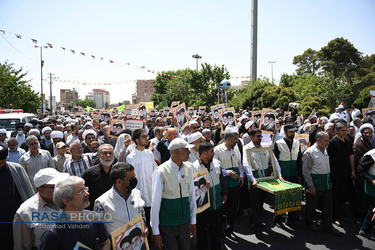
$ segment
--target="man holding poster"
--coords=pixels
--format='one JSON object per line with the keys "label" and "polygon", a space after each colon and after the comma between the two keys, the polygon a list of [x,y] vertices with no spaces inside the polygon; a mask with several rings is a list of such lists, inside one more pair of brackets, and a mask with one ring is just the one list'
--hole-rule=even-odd
{"label": "man holding poster", "polygon": [[199,147],[200,161],[195,161],[193,165],[193,171],[198,172],[207,169],[208,173],[208,180],[210,184],[209,192],[210,206],[207,210],[203,211],[197,215],[197,245],[199,249],[207,249],[208,245],[207,238],[207,230],[210,234],[210,241],[211,249],[221,249],[220,237],[221,233],[219,230],[222,228],[221,211],[222,204],[226,203],[227,197],[227,189],[223,175],[221,171],[220,161],[213,159],[215,154],[213,145],[209,142],[202,142]]}

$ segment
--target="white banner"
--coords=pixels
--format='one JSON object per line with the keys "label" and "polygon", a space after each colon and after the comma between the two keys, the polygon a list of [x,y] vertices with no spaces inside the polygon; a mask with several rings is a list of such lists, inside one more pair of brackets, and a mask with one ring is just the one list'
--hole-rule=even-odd
{"label": "white banner", "polygon": [[133,131],[137,129],[142,129],[143,127],[143,120],[139,119],[124,119],[125,123],[125,128],[127,129],[131,129],[129,130]]}

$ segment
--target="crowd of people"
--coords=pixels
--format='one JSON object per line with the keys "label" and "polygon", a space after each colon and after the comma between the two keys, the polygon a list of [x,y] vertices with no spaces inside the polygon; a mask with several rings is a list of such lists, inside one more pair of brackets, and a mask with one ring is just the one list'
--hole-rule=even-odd
{"label": "crowd of people", "polygon": [[[284,215],[274,216],[274,224],[296,230],[301,226],[297,221],[304,219],[308,231],[315,232],[322,230],[334,236],[344,235],[345,217],[349,215],[363,216],[364,221],[357,234],[375,241],[371,231],[374,225],[375,189],[375,149],[374,122],[371,117],[364,116],[354,103],[350,108],[341,105],[328,117],[324,117],[317,108],[301,120],[295,113],[277,109],[274,115],[265,114],[261,117],[253,114],[249,108],[235,113],[234,122],[224,127],[209,113],[193,115],[182,129],[176,118],[166,117],[163,112],[153,112],[153,117],[147,117],[147,112],[141,113],[144,120],[143,128],[133,130],[117,127],[115,132],[111,130],[110,119],[95,121],[90,113],[61,115],[35,118],[30,123],[18,124],[15,132],[9,139],[5,129],[0,129],[0,160],[1,210],[0,221],[13,223],[1,223],[2,249],[73,249],[78,242],[92,249],[111,249],[110,235],[141,213],[145,226],[142,233],[154,249],[222,249],[226,237],[236,240],[236,216],[240,214],[249,218],[249,224],[258,240],[264,239],[265,224],[262,219],[263,206],[268,193],[257,187],[259,179],[273,175],[282,182],[286,181],[299,184],[304,187],[306,202],[304,215],[298,211],[292,211]],[[35,214],[65,211],[74,222],[74,214],[89,211],[111,215],[111,223],[94,223],[83,221],[78,227],[68,222],[60,223],[35,221]],[[193,174],[206,169],[208,173],[207,180],[203,179],[197,189],[207,190],[209,194],[209,208],[197,214],[197,207],[205,201],[196,199]],[[296,139],[296,134],[306,134],[304,142]],[[113,119],[121,119],[126,115],[112,114]],[[271,155],[260,149],[272,147]],[[129,249],[139,249],[128,242]],[[265,124],[263,117],[267,120],[267,129],[263,128]],[[324,216],[317,216],[318,209]],[[275,165],[274,172],[271,162]]]}

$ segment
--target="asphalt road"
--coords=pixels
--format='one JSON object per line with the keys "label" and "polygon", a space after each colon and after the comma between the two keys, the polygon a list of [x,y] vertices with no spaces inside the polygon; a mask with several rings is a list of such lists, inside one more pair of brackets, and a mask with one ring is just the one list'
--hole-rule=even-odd
{"label": "asphalt road", "polygon": [[[322,231],[314,232],[307,229],[303,220],[304,216],[304,202],[300,214],[302,218],[296,223],[298,227],[294,230],[287,226],[282,227],[273,225],[273,210],[270,204],[272,204],[272,196],[268,195],[262,216],[262,220],[266,225],[264,232],[265,236],[263,240],[258,240],[249,224],[249,217],[238,215],[236,219],[236,225],[235,230],[236,240],[227,238],[224,240],[225,249],[233,249],[237,250],[246,249],[291,249],[295,250],[300,249],[317,249],[321,250],[326,249],[375,249],[375,242],[358,235],[359,230],[363,221],[363,217],[356,218],[348,215],[344,221],[342,227],[335,226],[338,230],[346,234],[339,236],[332,235]],[[372,233],[375,233],[374,228]]]}

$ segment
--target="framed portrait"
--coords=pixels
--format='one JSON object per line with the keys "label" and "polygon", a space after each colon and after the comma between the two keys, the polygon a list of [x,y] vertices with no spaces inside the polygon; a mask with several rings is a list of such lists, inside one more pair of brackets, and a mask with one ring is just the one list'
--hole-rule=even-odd
{"label": "framed portrait", "polygon": [[276,110],[263,108],[262,110],[262,114],[261,119],[259,125],[259,129],[262,130],[262,133],[269,133],[273,134],[274,129],[275,130],[276,112]]}
{"label": "framed portrait", "polygon": [[213,122],[216,126],[219,122],[220,117],[219,114],[219,110],[226,108],[224,104],[217,104],[219,105],[215,105],[210,107],[211,109],[212,116],[213,120]]}
{"label": "framed portrait", "polygon": [[257,121],[261,119],[262,111],[258,110],[259,111],[252,111],[252,120],[254,123],[259,122]]}
{"label": "framed portrait", "polygon": [[169,117],[169,113],[170,109],[169,107],[165,107],[163,110],[163,117],[168,118]]}
{"label": "framed portrait", "polygon": [[185,103],[178,105],[174,110],[174,117],[176,118],[178,126],[181,130],[182,132],[184,129],[188,124],[190,120],[190,117],[186,111]]}
{"label": "framed portrait", "polygon": [[227,108],[221,109],[219,110],[219,114],[221,123],[221,133],[225,134],[225,128],[229,125],[236,126],[235,111],[233,107],[229,108]]}
{"label": "framed portrait", "polygon": [[206,110],[206,106],[199,106],[198,112],[198,116],[203,116],[205,114]]}
{"label": "framed portrait", "polygon": [[173,116],[173,112],[174,108],[176,108],[180,103],[180,101],[173,101],[171,104],[170,110],[169,111],[168,118],[172,118]]}
{"label": "framed portrait", "polygon": [[301,115],[297,117],[296,123],[296,127],[299,127],[303,125],[304,120],[303,115]]}
{"label": "framed portrait", "polygon": [[188,107],[188,113],[191,118],[193,116],[195,111],[194,108],[195,107]]}
{"label": "framed portrait", "polygon": [[147,119],[147,111],[146,106],[145,104],[141,104],[137,107],[137,111],[138,119],[143,119],[141,120]]}
{"label": "framed portrait", "polygon": [[118,138],[118,137],[120,134],[125,128],[125,124],[124,120],[116,119],[112,119],[110,123],[110,133],[109,137],[111,137]]}
{"label": "framed portrait", "polygon": [[254,177],[258,180],[269,179],[273,179],[278,178],[275,165],[275,158],[271,147],[265,147],[261,148],[255,148],[247,149],[246,152],[246,157],[247,157],[250,168],[253,173]]}
{"label": "framed portrait", "polygon": [[147,237],[143,237],[144,226],[145,228],[142,218],[141,214],[138,214],[137,216],[120,228],[115,231],[111,233],[112,245],[112,250],[135,249],[139,249],[143,250],[144,249],[149,250],[149,246],[148,244]]}
{"label": "framed portrait", "polygon": [[375,107],[371,107],[369,108],[363,108],[362,110],[364,119],[365,118],[370,118],[372,121],[374,125],[375,119]]}
{"label": "framed portrait", "polygon": [[283,119],[285,119],[285,117],[290,116],[291,116],[292,112],[290,111],[285,111],[284,114]]}
{"label": "framed portrait", "polygon": [[109,123],[109,122],[111,118],[111,112],[107,110],[103,110],[100,114],[100,122],[104,122],[102,121]]}
{"label": "framed portrait", "polygon": [[151,109],[149,112],[149,116],[151,117],[155,117],[156,115],[157,110],[155,109]]}
{"label": "framed portrait", "polygon": [[309,143],[309,134],[295,134],[295,139],[299,141],[300,143],[301,153],[303,154],[305,152],[308,147]]}
{"label": "framed portrait", "polygon": [[209,191],[207,188],[208,173],[207,169],[205,169],[198,172],[194,172],[193,174],[194,182],[194,188],[195,198],[197,206],[197,214],[202,212],[211,206],[210,205]]}

